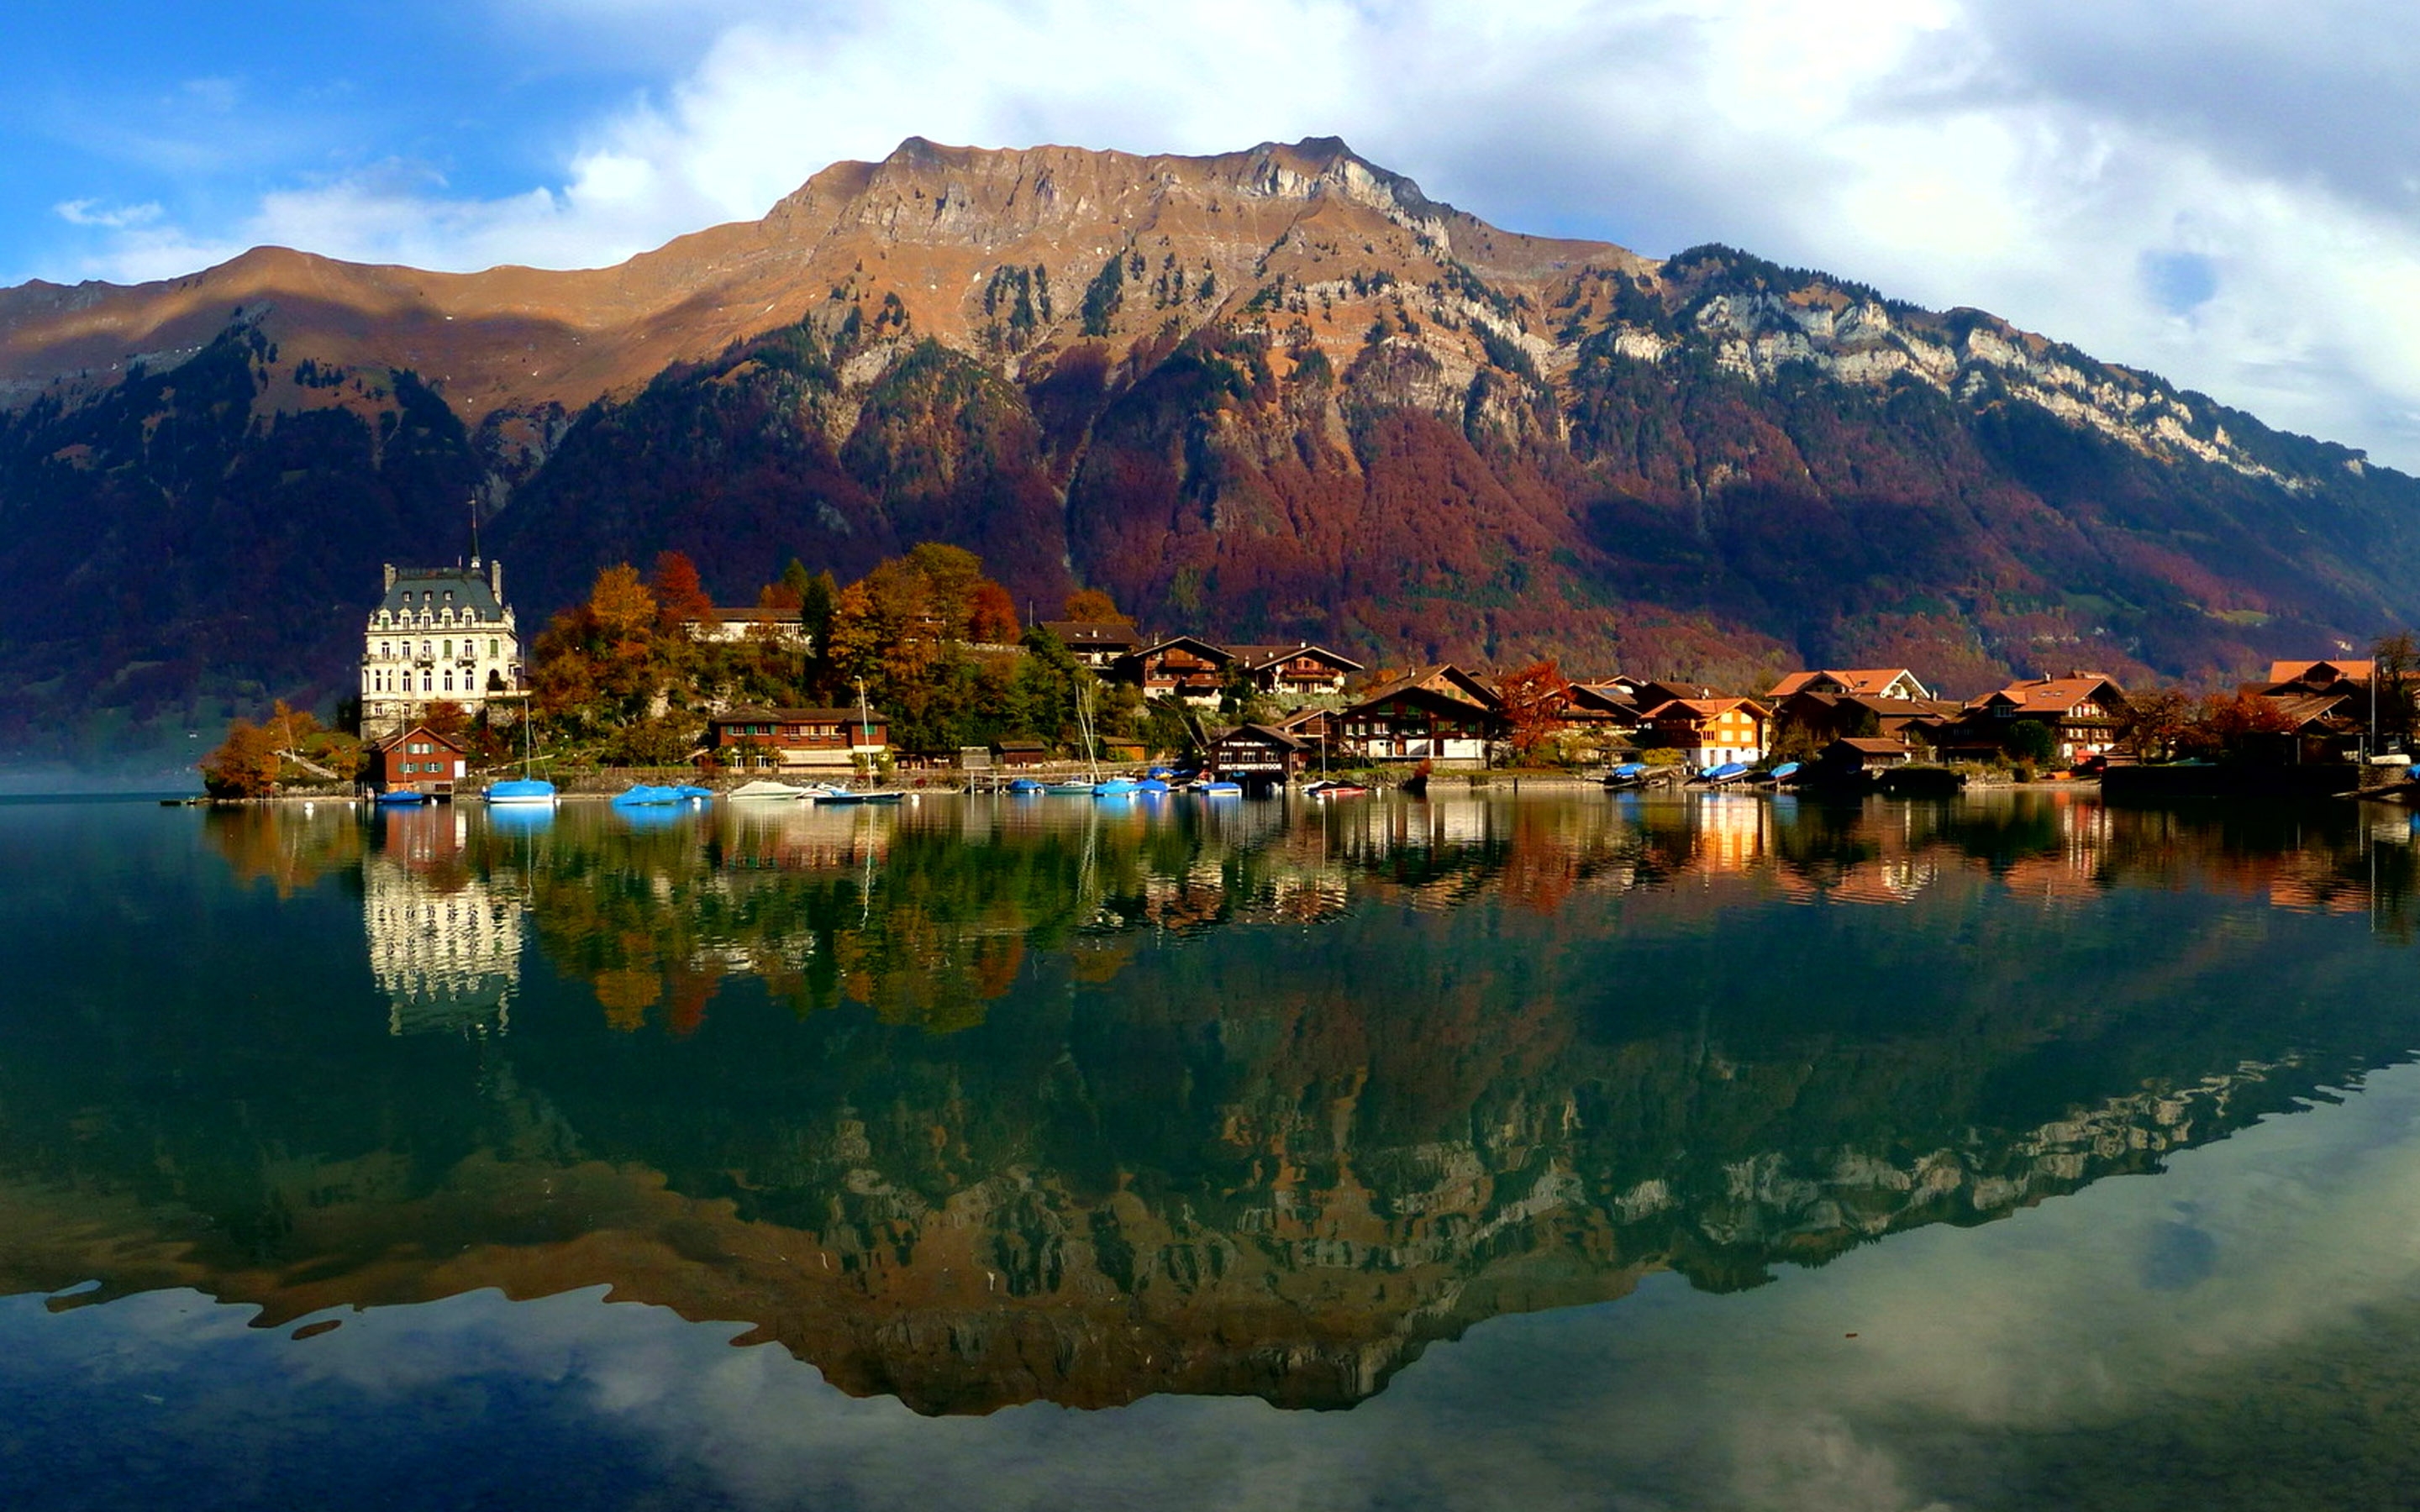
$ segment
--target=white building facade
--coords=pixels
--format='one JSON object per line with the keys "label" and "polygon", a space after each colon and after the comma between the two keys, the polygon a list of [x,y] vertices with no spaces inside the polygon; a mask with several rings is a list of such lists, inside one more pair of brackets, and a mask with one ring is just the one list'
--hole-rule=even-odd
{"label": "white building facade", "polygon": [[468,566],[425,568],[384,565],[384,595],[366,622],[361,669],[362,735],[373,740],[389,736],[422,719],[430,704],[451,702],[477,714],[491,703],[519,711],[524,697],[522,653],[513,611],[504,597],[502,563],[473,559]]}

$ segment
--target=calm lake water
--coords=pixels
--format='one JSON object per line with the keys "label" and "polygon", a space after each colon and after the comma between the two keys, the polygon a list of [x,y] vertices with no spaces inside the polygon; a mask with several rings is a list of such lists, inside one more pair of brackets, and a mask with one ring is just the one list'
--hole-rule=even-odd
{"label": "calm lake water", "polygon": [[1591,793],[1332,805],[934,797],[900,810],[724,807],[638,823],[592,802],[550,815],[10,804],[0,814],[0,1504],[35,1507],[938,1507],[2274,1508],[2408,1504],[2420,1473],[2420,986],[2412,824],[2400,811],[2117,809],[2057,793],[1842,810],[1746,795],[1638,800]]}

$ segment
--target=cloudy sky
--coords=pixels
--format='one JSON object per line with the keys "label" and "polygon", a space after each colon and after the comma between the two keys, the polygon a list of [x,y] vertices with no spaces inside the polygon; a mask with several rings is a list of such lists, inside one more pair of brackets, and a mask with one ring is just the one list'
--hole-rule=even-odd
{"label": "cloudy sky", "polygon": [[1519,8],[1371,0],[1226,0],[1116,7],[1065,0],[939,0],[892,7],[797,0],[257,0],[240,8],[150,0],[29,0],[0,12],[10,87],[0,93],[0,281],[162,278],[266,242],[439,268],[601,265],[714,221],[754,216],[830,160],[882,155],[906,134],[997,147],[1048,141],[1138,150],[1206,151],[1327,133],[1501,226],[1606,238],[1655,255],[1711,239],[1854,277],[1933,307],[1972,304],[2409,469],[2420,469],[2420,122],[2408,104],[2420,32],[2383,0],[2110,0],[2086,7],[2017,0],[1543,0]]}

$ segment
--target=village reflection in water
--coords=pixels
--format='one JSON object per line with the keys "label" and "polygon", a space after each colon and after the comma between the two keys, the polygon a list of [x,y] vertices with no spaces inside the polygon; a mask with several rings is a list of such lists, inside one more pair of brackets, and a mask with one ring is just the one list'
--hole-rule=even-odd
{"label": "village reflection in water", "polygon": [[293,964],[234,1037],[205,1034],[195,997],[70,1019],[0,1067],[8,1207],[45,1217],[0,1245],[11,1290],[100,1281],[87,1301],[176,1284],[262,1307],[262,1322],[489,1288],[531,1298],[599,1283],[698,1319],[742,1319],[848,1390],[949,1413],[1036,1399],[1104,1407],[1159,1392],[1253,1394],[1283,1406],[1345,1407],[1481,1319],[1618,1298],[1658,1271],[1727,1291],[1913,1227],[1987,1221],[2227,1134],[2406,1055],[2408,995],[2381,991],[2380,960],[2409,963],[2411,827],[2353,810],[2121,810],[2071,792],[1841,809],[1739,794],[1653,800],[1568,792],[1412,801],[1133,805],[939,796],[897,809],[724,806],[635,828],[600,803],[504,824],[472,810],[261,809],[208,816],[223,874],[302,931],[356,893],[368,974]]}

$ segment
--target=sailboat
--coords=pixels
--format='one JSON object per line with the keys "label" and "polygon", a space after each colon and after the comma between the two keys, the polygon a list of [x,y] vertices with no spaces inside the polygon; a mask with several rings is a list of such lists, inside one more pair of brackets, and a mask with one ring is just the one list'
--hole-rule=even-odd
{"label": "sailboat", "polygon": [[511,805],[552,805],[557,799],[557,789],[551,780],[535,778],[532,774],[532,710],[524,704],[521,720],[524,736],[524,770],[521,777],[490,783],[484,795],[489,806]]}
{"label": "sailboat", "polygon": [[1089,687],[1079,681],[1077,686],[1077,714],[1079,736],[1093,780],[1048,783],[1045,789],[1047,794],[1068,795],[1088,795],[1095,794],[1099,786],[1097,763],[1094,757],[1094,734],[1090,716]]}

